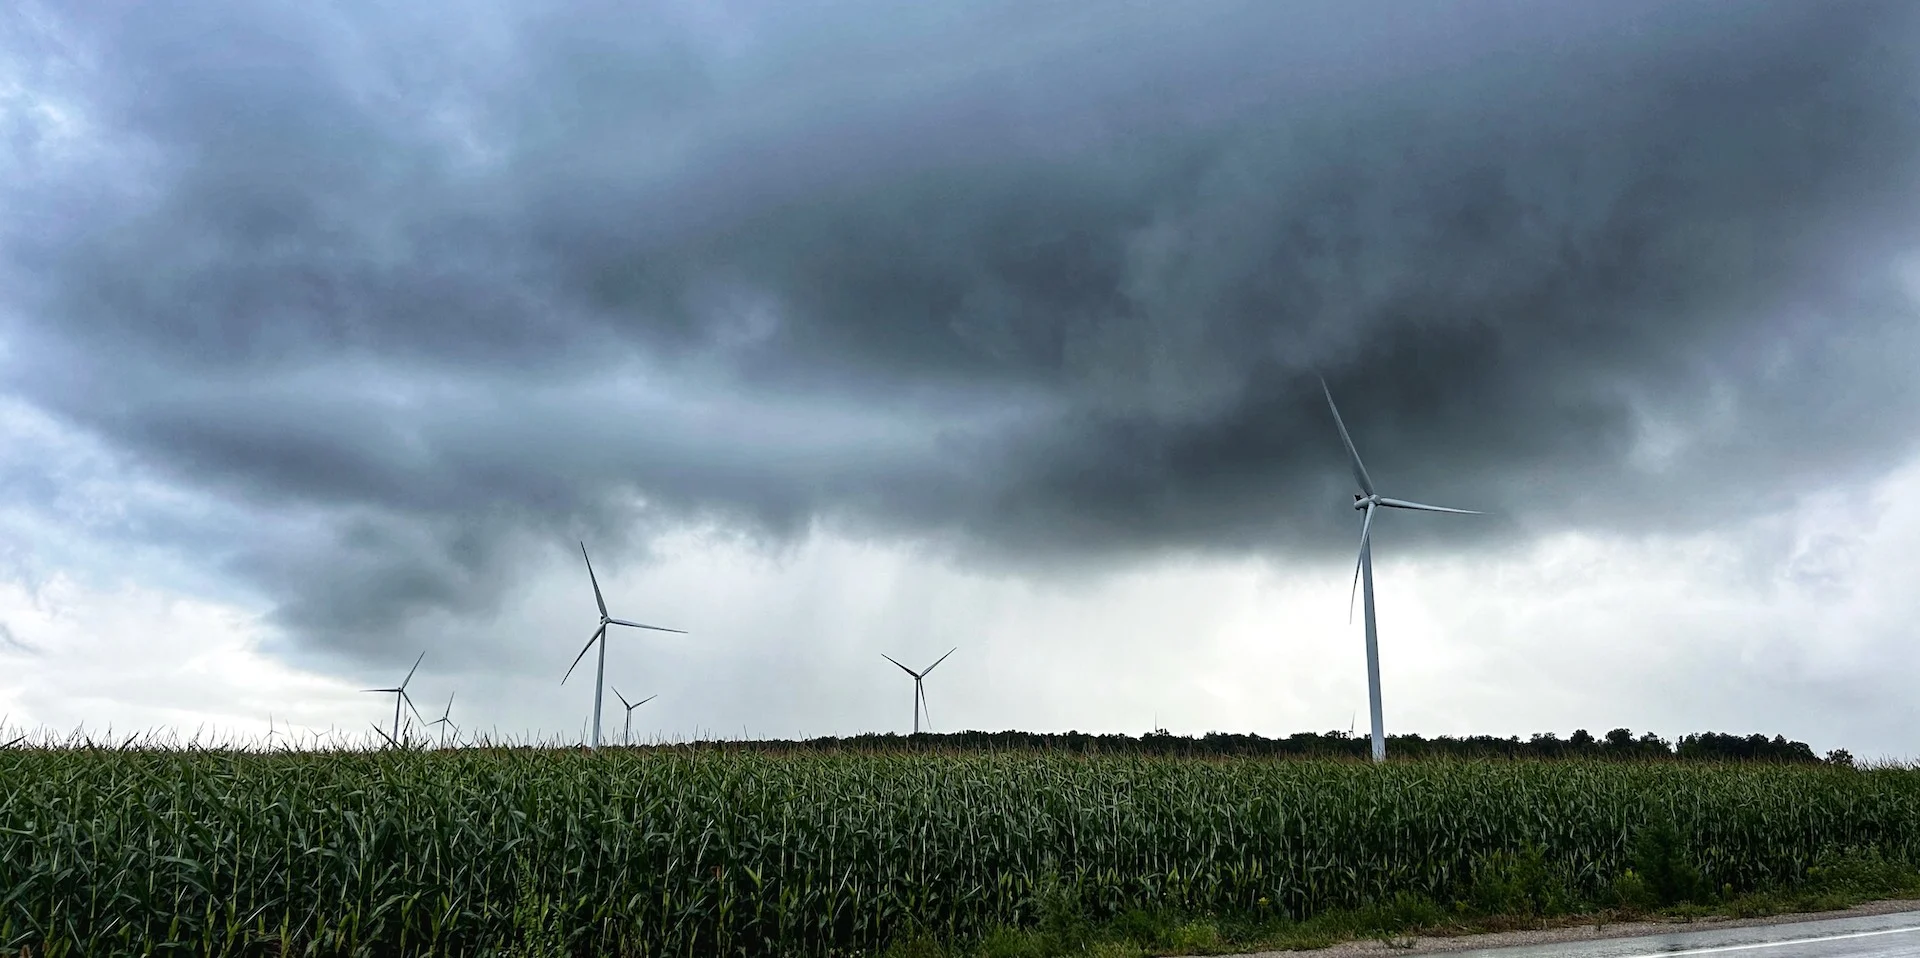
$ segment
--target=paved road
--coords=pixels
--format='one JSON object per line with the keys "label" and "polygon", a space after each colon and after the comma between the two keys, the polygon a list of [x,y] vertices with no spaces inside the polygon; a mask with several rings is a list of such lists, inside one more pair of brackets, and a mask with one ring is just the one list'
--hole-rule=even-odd
{"label": "paved road", "polygon": [[1787,924],[1666,934],[1654,936],[1456,952],[1450,953],[1451,958],[1669,958],[1673,956],[1710,955],[1731,958],[1920,958],[1920,912],[1904,912],[1876,916],[1834,919]]}

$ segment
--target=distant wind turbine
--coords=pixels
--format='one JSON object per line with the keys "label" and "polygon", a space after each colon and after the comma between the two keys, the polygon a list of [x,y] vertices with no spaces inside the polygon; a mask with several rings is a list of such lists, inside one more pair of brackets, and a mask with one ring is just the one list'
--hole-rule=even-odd
{"label": "distant wind turbine", "polygon": [[397,745],[400,739],[401,706],[403,702],[409,710],[413,711],[416,718],[420,717],[405,689],[425,656],[423,650],[404,680],[397,687],[361,690],[365,692],[382,693],[391,693],[396,695],[393,731],[389,739]]}
{"label": "distant wind turbine", "polygon": [[441,726],[441,744],[444,748],[446,741],[446,731],[453,728],[457,743],[458,727],[450,721],[450,711],[455,693],[450,693],[449,699],[441,717],[425,724],[429,727],[436,725]]}
{"label": "distant wind turbine", "polygon": [[[1479,515],[1475,511],[1436,506],[1385,497],[1378,495],[1339,413],[1327,384],[1320,380],[1338,430],[1348,453],[1353,474],[1361,490],[1355,497],[1353,508],[1365,512],[1355,575],[1355,587],[1363,585],[1365,631],[1369,689],[1372,758],[1375,762],[1384,761],[1385,755],[1379,663],[1370,544],[1370,529],[1376,507],[1460,514]],[[1350,618],[1353,598],[1350,587]]]}
{"label": "distant wind turbine", "polygon": [[613,690],[623,705],[626,713],[625,728],[623,735],[623,744],[631,746],[631,716],[634,709],[656,698],[657,694],[648,697],[637,702],[629,703],[615,686]]}
{"label": "distant wind turbine", "polygon": [[586,653],[598,642],[599,648],[591,737],[591,748],[598,749],[600,742],[601,719],[604,687],[605,643],[604,639],[609,625],[615,625],[680,634],[688,634],[682,630],[654,626],[610,617],[583,541],[581,547],[593,587],[600,617],[598,628],[563,677],[563,684]]}
{"label": "distant wind turbine", "polygon": [[[923,683],[924,677],[955,651],[956,646],[931,665],[918,672],[911,669],[883,653],[883,657],[913,677],[915,685],[914,702],[914,733],[918,734],[920,730],[920,721],[922,713],[926,711]],[[931,731],[930,712],[926,712],[929,731]]]}

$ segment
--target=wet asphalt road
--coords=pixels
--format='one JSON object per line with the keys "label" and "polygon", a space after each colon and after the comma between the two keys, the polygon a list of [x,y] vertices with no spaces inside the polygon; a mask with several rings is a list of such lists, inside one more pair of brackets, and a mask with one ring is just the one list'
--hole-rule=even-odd
{"label": "wet asphalt road", "polygon": [[1683,932],[1644,937],[1454,952],[1450,958],[1648,958],[1691,955],[1763,958],[1920,958],[1920,912],[1903,912],[1883,915],[1708,931]]}

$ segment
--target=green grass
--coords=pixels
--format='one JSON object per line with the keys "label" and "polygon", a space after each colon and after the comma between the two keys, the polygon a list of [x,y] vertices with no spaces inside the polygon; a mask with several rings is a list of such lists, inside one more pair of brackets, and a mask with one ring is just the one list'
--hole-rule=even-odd
{"label": "green grass", "polygon": [[490,750],[259,754],[128,749],[0,749],[0,947],[31,946],[33,954],[874,954],[1163,953],[1395,934],[1504,916],[1540,921],[1590,908],[1780,907],[1795,894],[1857,895],[1874,883],[1900,885],[1920,858],[1920,772],[1905,769],[1558,762],[1396,762],[1104,759],[1035,755],[754,754],[749,752]]}
{"label": "green grass", "polygon": [[1220,954],[1320,948],[1346,941],[1373,939],[1392,945],[1411,945],[1415,939],[1549,927],[1605,925],[1646,919],[1690,920],[1714,916],[1744,918],[1838,910],[1870,901],[1920,896],[1920,873],[1858,849],[1827,856],[1830,861],[1873,863],[1872,869],[1842,868],[1842,875],[1812,875],[1792,888],[1747,894],[1709,893],[1697,901],[1662,906],[1623,900],[1617,888],[1593,900],[1567,900],[1564,907],[1547,912],[1523,903],[1502,911],[1486,911],[1469,900],[1456,901],[1451,909],[1419,896],[1402,892],[1392,902],[1356,909],[1337,909],[1300,920],[1276,914],[1226,917],[1138,910],[1101,923],[1077,918],[1026,928],[1003,927],[973,939],[944,941],[928,936],[898,941],[884,953],[889,958],[1054,958],[1058,956],[1101,956],[1105,958]]}

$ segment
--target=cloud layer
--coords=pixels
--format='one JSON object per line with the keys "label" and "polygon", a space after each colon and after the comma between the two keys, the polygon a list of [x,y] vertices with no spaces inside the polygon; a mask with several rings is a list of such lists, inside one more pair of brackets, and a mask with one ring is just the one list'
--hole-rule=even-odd
{"label": "cloud layer", "polygon": [[209,3],[18,7],[0,34],[1,373],[6,391],[211,504],[194,551],[267,595],[297,634],[322,647],[373,650],[409,618],[446,609],[483,616],[538,554],[589,533],[613,557],[692,524],[788,544],[816,526],[955,547],[983,568],[1062,571],[1184,552],[1324,559],[1352,549],[1344,465],[1312,372],[1325,373],[1384,492],[1495,512],[1488,520],[1394,522],[1396,548],[1509,543],[1562,530],[1679,533],[1743,521],[1816,490],[1873,479],[1912,450],[1916,339],[1907,258],[1916,229],[1915,9],[1904,3],[1547,5],[1506,0],[1414,10],[1347,4],[1136,5],[1099,11],[984,1],[904,9],[865,1],[812,4],[464,4],[458,8]]}

